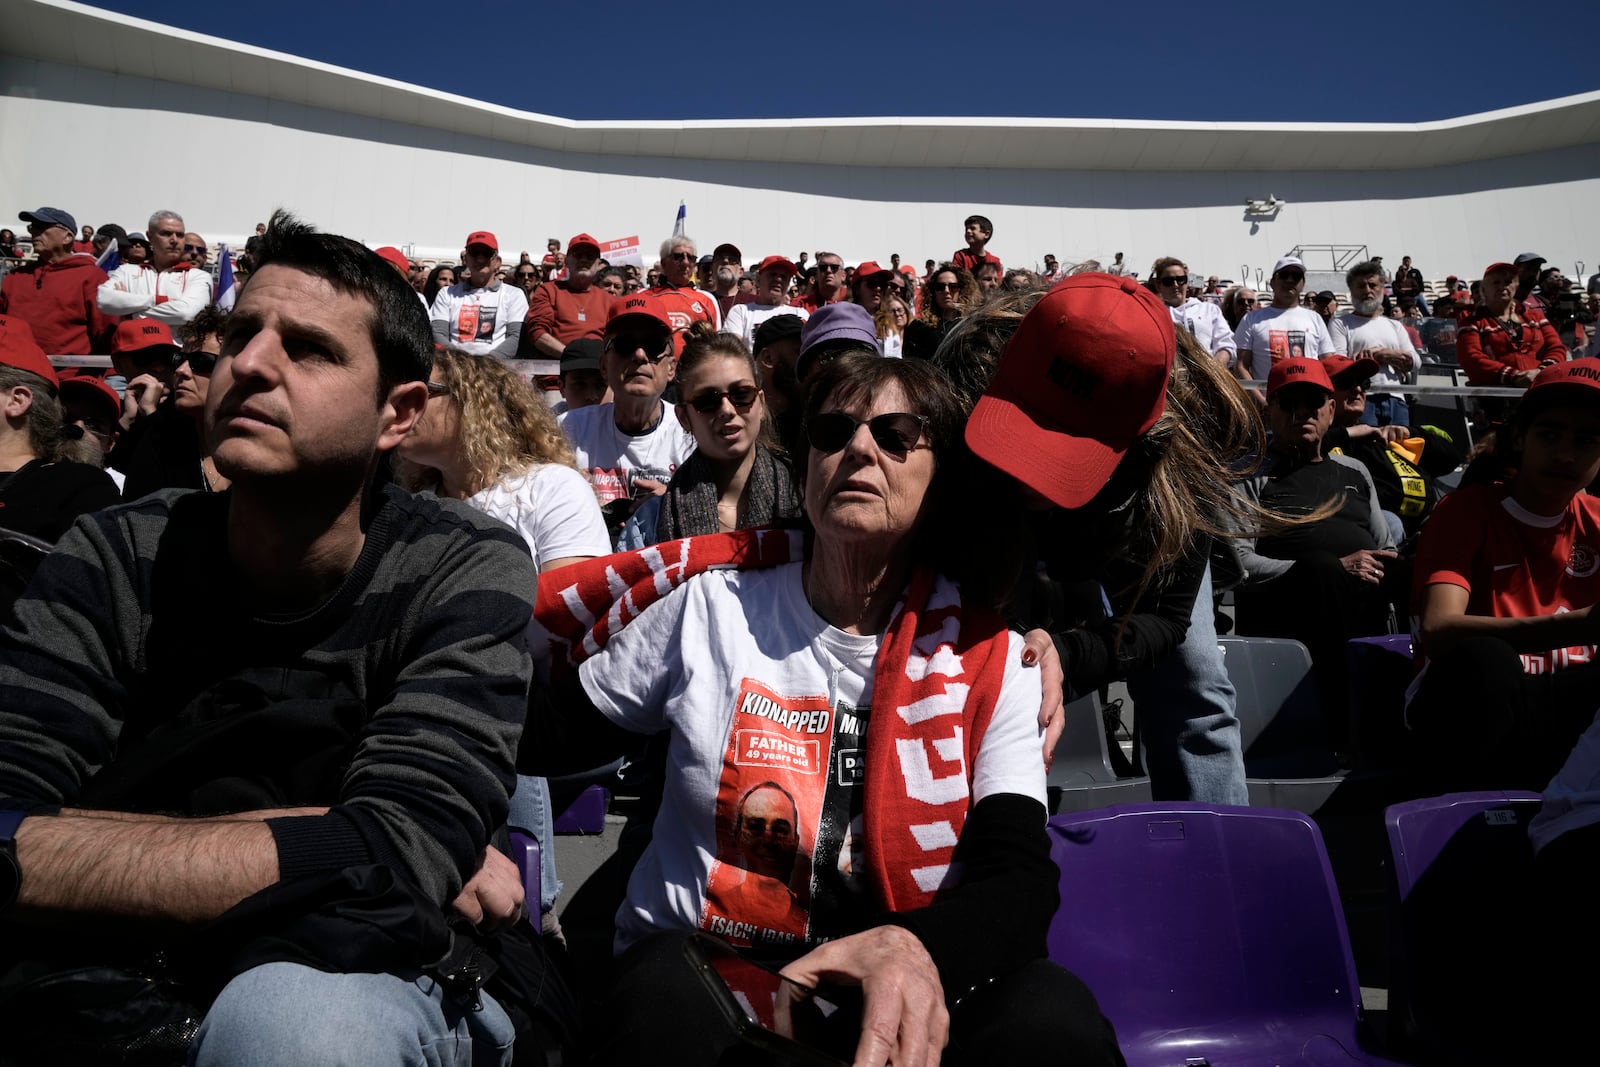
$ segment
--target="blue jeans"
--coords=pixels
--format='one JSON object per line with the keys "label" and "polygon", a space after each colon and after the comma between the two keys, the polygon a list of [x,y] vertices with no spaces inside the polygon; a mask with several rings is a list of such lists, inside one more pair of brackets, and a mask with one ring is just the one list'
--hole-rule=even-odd
{"label": "blue jeans", "polygon": [[1400,425],[1410,427],[1410,410],[1403,396],[1395,393],[1367,397],[1365,409],[1360,420],[1363,424],[1375,426]]}
{"label": "blue jeans", "polygon": [[1189,800],[1216,804],[1249,805],[1234,689],[1226,673],[1215,630],[1211,577],[1208,565],[1197,593],[1187,635],[1176,651],[1151,668],[1133,673],[1126,679],[1142,737],[1145,765],[1151,780],[1152,796],[1158,800]]}
{"label": "blue jeans", "polygon": [[486,994],[476,1012],[449,1001],[431,977],[384,974],[330,974],[292,962],[263,964],[236,977],[222,990],[201,1026],[190,1061],[192,1067],[275,1067],[287,1064],[350,1067],[506,1067],[512,1063],[513,1025],[502,1008]]}
{"label": "blue jeans", "polygon": [[539,894],[540,914],[550,912],[563,887],[556,873],[553,826],[554,814],[547,779],[540,777],[518,775],[516,787],[511,797],[507,825],[523,830],[536,839],[539,845],[541,882]]}

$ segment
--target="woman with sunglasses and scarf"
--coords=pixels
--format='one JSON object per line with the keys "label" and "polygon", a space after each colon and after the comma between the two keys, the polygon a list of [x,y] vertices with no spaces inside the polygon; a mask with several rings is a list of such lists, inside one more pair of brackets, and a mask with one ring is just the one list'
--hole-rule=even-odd
{"label": "woman with sunglasses and scarf", "polygon": [[1148,286],[1168,307],[1174,323],[1185,327],[1223,368],[1232,368],[1236,352],[1233,328],[1228,325],[1220,307],[1216,303],[1187,296],[1190,279],[1187,264],[1174,257],[1162,257],[1153,264]]}
{"label": "woman with sunglasses and scarf", "polygon": [[[850,352],[816,370],[804,408],[803,506],[812,533],[744,529],[579,565],[561,591],[544,590],[536,613],[576,670],[567,683],[535,697],[518,762],[560,755],[591,766],[638,734],[667,734],[667,771],[660,813],[616,917],[617,968],[596,1014],[596,1063],[647,1063],[663,1047],[685,1062],[718,1062],[735,1042],[686,958],[685,944],[708,934],[727,940],[802,984],[860,988],[858,1003],[835,1014],[836,1058],[872,1065],[1035,1063],[1040,1048],[1071,1064],[1121,1063],[1112,1029],[1083,983],[1042,957],[1060,877],[1049,857],[1039,716],[1041,672],[1024,666],[1023,643],[989,608],[1012,578],[1011,530],[962,456],[960,409],[941,375],[926,362]],[[751,1005],[772,1005],[771,987]]]}
{"label": "woman with sunglasses and scarf", "polygon": [[795,480],[786,461],[776,453],[754,359],[739,337],[717,332],[706,322],[690,327],[676,374],[679,399],[674,411],[679,422],[696,440],[696,450],[676,471],[665,494],[656,532],[656,542],[767,525],[801,514]]}

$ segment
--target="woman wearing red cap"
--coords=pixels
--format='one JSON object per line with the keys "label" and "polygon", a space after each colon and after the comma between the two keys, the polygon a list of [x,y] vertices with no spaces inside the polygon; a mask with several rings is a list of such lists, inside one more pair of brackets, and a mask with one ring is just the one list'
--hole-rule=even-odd
{"label": "woman wearing red cap", "polygon": [[1457,356],[1470,385],[1495,386],[1530,386],[1542,367],[1566,360],[1568,353],[1556,330],[1540,312],[1530,310],[1515,299],[1518,276],[1517,267],[1503,262],[1490,265],[1484,272],[1480,288],[1482,302],[1462,319],[1457,329]]}
{"label": "woman wearing red cap", "polygon": [[1236,514],[1231,465],[1260,444],[1260,423],[1225,369],[1184,330],[1176,330],[1166,306],[1133,279],[1090,272],[1070,277],[1051,290],[1002,296],[962,322],[934,357],[975,407],[966,429],[967,442],[979,458],[1013,477],[1036,509],[1035,543],[1052,584],[1025,590],[1016,610],[1027,623],[1049,631],[1061,660],[1069,701],[1126,677],[1140,709],[1155,797],[1239,804],[1248,803],[1233,697],[1214,638],[1209,559],[1212,537],[1226,533],[1225,519]]}
{"label": "woman wearing red cap", "polygon": [[1542,372],[1463,479],[1464,487],[1440,501],[1419,540],[1413,601],[1421,611],[1412,621],[1420,668],[1409,694],[1407,719],[1448,788],[1541,788],[1600,708],[1600,608],[1600,499],[1586,492],[1600,474],[1600,360],[1586,359],[1555,365]]}

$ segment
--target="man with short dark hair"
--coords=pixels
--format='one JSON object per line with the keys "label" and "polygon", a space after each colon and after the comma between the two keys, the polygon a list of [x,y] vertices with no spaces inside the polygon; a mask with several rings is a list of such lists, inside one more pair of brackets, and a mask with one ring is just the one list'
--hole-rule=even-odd
{"label": "man with short dark hair", "polygon": [[129,318],[152,318],[171,327],[188,322],[202,308],[212,303],[214,282],[210,274],[184,259],[183,242],[186,229],[182,218],[174,212],[162,210],[151,215],[145,235],[130,235],[129,241],[143,237],[150,250],[148,262],[135,262],[129,256],[99,288],[97,296],[100,309],[105,315]]}
{"label": "man with short dark hair", "polygon": [[28,323],[36,343],[52,355],[82,355],[106,351],[116,321],[101,313],[97,293],[108,278],[90,256],[72,251],[77,224],[71,215],[59,209],[46,207],[19,215],[27,223],[36,256],[35,261],[9,272],[0,283],[0,312]]}
{"label": "man with short dark hair", "polygon": [[[469,964],[480,955],[534,968],[526,987],[554,991],[561,982],[530,935],[487,931],[519,917],[522,896],[514,865],[487,845],[505,820],[531,671],[525,636],[537,574],[516,533],[457,501],[407,494],[375,477],[383,458],[412,428],[427,402],[432,343],[428,321],[403,279],[358,242],[319,233],[275,212],[252,281],[238,297],[205,405],[217,469],[233,483],[228,493],[162,493],[79,521],[42,565],[0,639],[0,873],[8,959],[35,973],[101,961],[118,968],[211,923],[185,953],[223,988],[207,1008],[199,985],[173,988],[204,1011],[191,1064],[510,1063],[513,1019]],[[45,1062],[61,1034],[12,1017],[2,1038],[8,1059]],[[445,925],[452,910],[481,925]]]}
{"label": "man with short dark hair", "polygon": [[791,301],[791,305],[812,313],[822,307],[847,298],[843,260],[838,254],[830,252],[819,252],[805,288]]}
{"label": "man with short dark hair", "polygon": [[1424,315],[1428,314],[1428,307],[1424,290],[1424,280],[1421,271],[1413,266],[1409,255],[1404,255],[1400,267],[1393,273],[1392,290],[1396,302],[1401,303],[1408,297],[1414,301],[1417,307]]}

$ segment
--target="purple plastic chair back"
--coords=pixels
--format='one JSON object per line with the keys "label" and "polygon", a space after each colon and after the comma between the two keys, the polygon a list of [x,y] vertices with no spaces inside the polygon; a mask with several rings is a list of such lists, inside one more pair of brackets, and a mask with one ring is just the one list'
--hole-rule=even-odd
{"label": "purple plastic chair back", "polygon": [[1382,766],[1406,766],[1415,758],[1413,741],[1404,724],[1405,691],[1413,675],[1413,656],[1412,639],[1408,633],[1353,638],[1346,644],[1346,664],[1349,681],[1349,708],[1353,748]]}
{"label": "purple plastic chair back", "polygon": [[541,856],[537,839],[513,828],[509,833],[512,859],[518,869],[526,898],[525,916],[534,926],[535,930],[540,929],[539,910],[541,887]]}
{"label": "purple plastic chair back", "polygon": [[1358,1046],[1359,988],[1339,898],[1320,833],[1311,819],[1297,812],[1184,803],[1129,805],[1054,817],[1049,824],[1052,854],[1061,871],[1061,904],[1049,933],[1049,956],[1085,981],[1116,1028],[1129,1067],[1205,1062],[1234,1065],[1384,1063]]}
{"label": "purple plastic chair back", "polygon": [[556,834],[601,834],[604,830],[606,813],[610,796],[602,786],[594,785],[585,789],[567,808],[557,815],[553,825]]}
{"label": "purple plastic chair back", "polygon": [[[1451,794],[1393,805],[1384,812],[1392,859],[1390,1017],[1397,1040],[1419,1046],[1428,1061],[1449,1064],[1516,1062],[1527,1056],[1525,1021],[1542,1012],[1537,983],[1526,980],[1540,968],[1530,951],[1543,937],[1539,923],[1541,894],[1533,876],[1533,854],[1526,827],[1541,806],[1541,795],[1520,790]],[[1495,1011],[1484,1013],[1485,997],[1493,995]]]}

